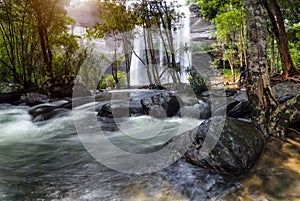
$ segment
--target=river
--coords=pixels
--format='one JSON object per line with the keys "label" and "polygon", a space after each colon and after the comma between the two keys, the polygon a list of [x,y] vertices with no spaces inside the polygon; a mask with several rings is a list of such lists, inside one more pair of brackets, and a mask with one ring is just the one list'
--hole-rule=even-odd
{"label": "river", "polygon": [[[256,191],[250,192],[248,187],[257,183],[256,174],[250,174],[244,182],[238,180],[211,173],[207,170],[190,164],[181,159],[164,169],[153,173],[143,174],[124,173],[108,168],[93,158],[85,148],[77,133],[74,123],[74,119],[78,121],[85,120],[87,116],[91,114],[88,105],[47,121],[33,123],[28,113],[29,107],[23,106],[14,106],[3,103],[0,107],[0,200],[10,201],[21,200],[102,200],[135,200],[139,201],[176,200],[244,200],[243,197],[247,197],[251,200],[273,200],[268,198],[268,191],[262,189],[263,184],[257,184],[257,190],[262,190],[258,197]],[[148,143],[130,143],[109,123],[102,123],[110,135],[106,136],[118,146],[133,152],[148,150],[164,143],[172,137],[179,126],[185,125],[184,129],[188,129],[200,123],[199,120],[183,119],[175,117],[164,120],[164,126],[159,135]],[[133,123],[141,134],[157,127],[157,120],[151,117],[142,116],[127,119],[124,124]],[[261,178],[267,181],[272,180],[272,174],[266,174]],[[299,198],[297,193],[293,191],[291,199],[284,200],[295,200]],[[278,169],[277,174],[285,173],[282,169]],[[295,191],[300,186],[298,181]],[[277,192],[271,192],[272,196]],[[111,154],[107,152],[102,154]],[[279,198],[274,200],[283,200]],[[118,157],[126,157],[121,155]]]}

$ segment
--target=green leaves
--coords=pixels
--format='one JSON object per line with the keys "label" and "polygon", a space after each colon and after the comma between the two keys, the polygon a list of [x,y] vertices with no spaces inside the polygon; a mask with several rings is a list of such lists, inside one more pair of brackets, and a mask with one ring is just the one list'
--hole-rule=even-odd
{"label": "green leaves", "polygon": [[[4,79],[13,82],[17,82],[24,85],[29,84],[39,85],[45,81],[44,58],[40,41],[40,33],[43,32],[44,39],[47,43],[48,52],[51,51],[49,55],[49,60],[52,60],[54,67],[53,67],[55,75],[70,74],[75,73],[76,71],[70,61],[71,56],[75,64],[80,59],[78,53],[79,46],[76,38],[69,34],[69,25],[76,21],[67,16],[65,9],[69,1],[65,0],[4,0],[0,6],[0,75],[6,75]],[[77,55],[76,58],[72,56]]]}
{"label": "green leaves", "polygon": [[101,15],[103,23],[99,24],[99,23],[95,24],[93,28],[92,29],[88,29],[88,36],[91,37],[103,38],[107,35],[108,36],[115,36],[121,33],[129,32],[129,31],[133,30],[138,21],[138,17],[137,17],[136,13],[130,10],[126,9],[125,4],[121,4],[123,3],[118,1],[112,2],[107,2],[109,1],[102,2],[98,1],[99,14]]}

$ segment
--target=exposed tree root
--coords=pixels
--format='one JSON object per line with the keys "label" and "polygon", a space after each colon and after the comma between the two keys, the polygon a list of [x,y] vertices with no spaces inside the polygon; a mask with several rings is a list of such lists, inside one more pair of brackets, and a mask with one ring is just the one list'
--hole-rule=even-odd
{"label": "exposed tree root", "polygon": [[291,81],[298,83],[300,83],[300,74],[298,75],[296,75],[292,77],[286,77],[286,80]]}
{"label": "exposed tree root", "polygon": [[290,128],[286,128],[289,130],[294,132],[299,135],[300,135],[300,131],[297,130],[293,128],[288,127]]}
{"label": "exposed tree root", "polygon": [[269,123],[270,133],[276,136],[283,136],[285,135],[285,131],[288,126],[292,124],[300,121],[300,94],[297,95],[297,96],[278,106],[271,114]]}
{"label": "exposed tree root", "polygon": [[278,85],[276,84],[282,83],[287,81],[296,83],[300,83],[300,74],[293,76],[285,76],[281,75],[273,77],[270,78],[271,84],[271,86]]}

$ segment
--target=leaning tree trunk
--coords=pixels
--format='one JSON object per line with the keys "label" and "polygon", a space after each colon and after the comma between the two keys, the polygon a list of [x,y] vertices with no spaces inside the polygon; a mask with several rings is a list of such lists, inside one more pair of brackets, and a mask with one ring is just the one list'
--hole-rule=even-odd
{"label": "leaning tree trunk", "polygon": [[280,55],[282,66],[283,73],[282,76],[284,79],[289,76],[299,74],[299,72],[294,63],[289,50],[287,35],[285,29],[284,20],[279,6],[276,0],[263,0],[264,7],[265,7],[269,16],[278,45],[278,48]]}
{"label": "leaning tree trunk", "polygon": [[269,79],[269,75],[267,69],[266,44],[266,16],[263,8],[260,1],[254,0],[245,0],[246,23],[247,25],[247,70],[248,74],[247,79],[247,92],[250,106],[251,114],[252,119],[255,125],[260,128],[265,135],[268,135],[269,131],[268,126],[269,122],[269,118],[273,110],[277,107],[278,103],[273,94],[270,86]]}

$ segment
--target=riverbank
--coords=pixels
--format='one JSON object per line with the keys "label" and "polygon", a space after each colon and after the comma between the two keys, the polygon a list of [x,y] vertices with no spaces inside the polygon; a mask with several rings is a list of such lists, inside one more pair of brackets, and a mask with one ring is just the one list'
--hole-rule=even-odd
{"label": "riverbank", "polygon": [[[244,178],[240,180],[241,188],[235,190],[232,195],[237,198],[236,200],[255,200],[284,201],[282,200],[291,201],[299,201],[300,199],[300,127],[292,129],[295,131],[289,130],[288,129],[287,138],[283,139],[272,137],[269,139],[264,151],[252,172],[244,176]],[[225,200],[230,200],[231,195],[224,197]]]}

